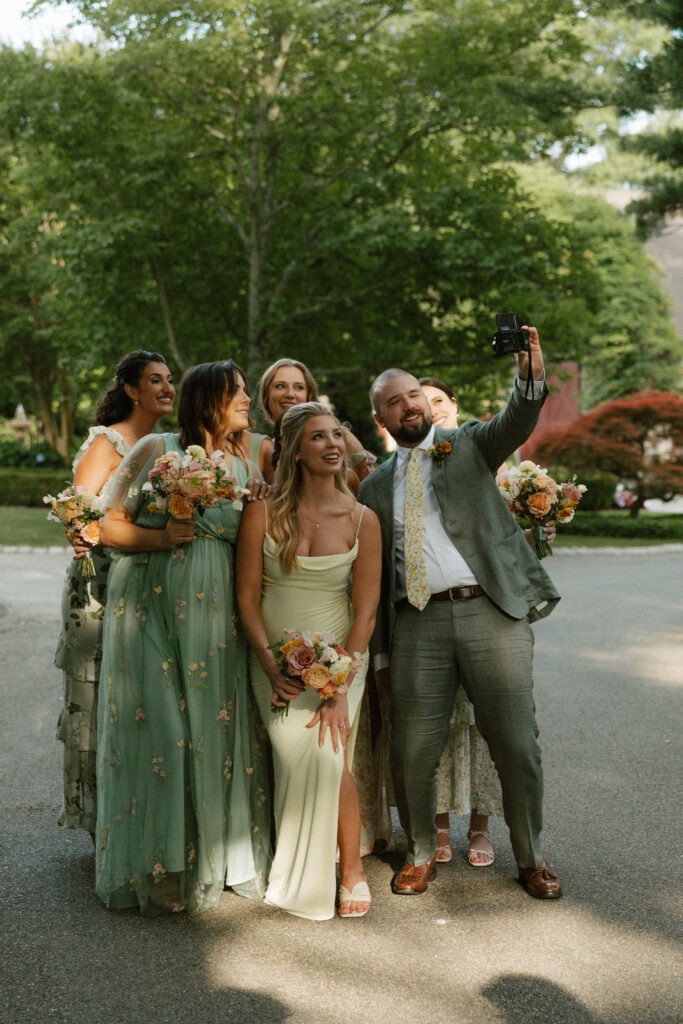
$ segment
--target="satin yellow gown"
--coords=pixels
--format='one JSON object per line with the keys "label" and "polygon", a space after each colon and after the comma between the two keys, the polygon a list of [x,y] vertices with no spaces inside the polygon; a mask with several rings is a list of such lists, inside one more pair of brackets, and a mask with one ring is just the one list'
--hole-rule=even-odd
{"label": "satin yellow gown", "polygon": [[[266,901],[295,915],[315,920],[331,919],[335,912],[335,863],[337,843],[338,802],[343,765],[343,752],[334,753],[328,730],[323,748],[319,747],[319,727],[307,728],[321,702],[315,691],[308,688],[291,702],[287,716],[277,716],[270,710],[272,687],[252,652],[250,670],[253,691],[272,744],[274,758],[276,849],[268,881]],[[358,536],[350,552],[326,556],[301,556],[291,573],[283,572],[272,537],[266,532],[263,550],[264,565],[261,610],[270,643],[278,641],[284,628],[330,633],[344,646],[352,623],[349,585],[352,567],[358,551]],[[347,694],[352,728],[347,747],[347,762],[351,765],[367,666],[367,654],[360,669],[355,676]]]}

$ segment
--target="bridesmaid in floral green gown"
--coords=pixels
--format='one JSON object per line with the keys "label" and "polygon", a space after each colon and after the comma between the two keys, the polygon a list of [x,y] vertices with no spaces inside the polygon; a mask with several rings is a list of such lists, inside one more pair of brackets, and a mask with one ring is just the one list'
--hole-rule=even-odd
{"label": "bridesmaid in floral green gown", "polygon": [[115,550],[109,578],[98,723],[98,795],[96,891],[105,904],[114,909],[136,906],[147,916],[179,910],[200,911],[216,905],[226,884],[245,896],[262,897],[270,858],[270,814],[263,734],[247,688],[246,644],[234,608],[233,554],[241,513],[226,500],[191,522],[181,522],[150,508],[154,497],[142,489],[154,460],[168,450],[180,452],[192,444],[224,452],[232,474],[243,486],[249,477],[257,477],[261,436],[248,434],[250,401],[242,372],[230,360],[190,368],[182,380],[178,413],[180,435],[153,435],[140,441],[121,464],[110,490],[109,508],[102,525],[103,542]]}
{"label": "bridesmaid in floral green gown", "polygon": [[[102,624],[110,559],[101,544],[92,545],[80,536],[75,540],[76,555],[68,567],[62,597],[62,628],[54,663],[64,673],[64,701],[57,727],[57,737],[64,745],[63,770],[63,808],[57,823],[70,828],[84,828],[94,839],[96,823],[96,766],[98,681],[102,649]],[[175,392],[170,371],[162,354],[137,350],[125,356],[117,365],[112,382],[100,399],[93,415],[93,424],[73,463],[74,484],[96,494],[104,503],[111,479],[123,458],[137,441],[151,432],[160,417],[172,411]],[[85,577],[78,573],[78,557],[89,550],[95,567],[95,577]]]}

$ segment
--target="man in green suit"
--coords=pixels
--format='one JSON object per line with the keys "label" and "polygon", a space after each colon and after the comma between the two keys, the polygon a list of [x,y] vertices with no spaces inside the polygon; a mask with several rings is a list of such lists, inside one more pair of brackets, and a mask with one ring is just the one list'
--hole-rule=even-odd
{"label": "man in green suit", "polygon": [[[489,422],[470,420],[456,431],[432,427],[430,406],[416,379],[398,368],[385,371],[372,385],[371,396],[376,421],[397,441],[397,452],[361,483],[360,500],[373,509],[380,519],[383,549],[382,596],[372,648],[377,672],[390,671],[392,716],[392,772],[400,820],[408,838],[407,861],[391,882],[394,893],[421,894],[435,873],[435,775],[446,741],[457,686],[461,683],[474,706],[476,725],[487,743],[501,780],[504,811],[523,888],[534,897],[548,899],[561,896],[561,881],[542,857],[540,846],[543,782],[532,688],[533,635],[529,623],[548,614],[560,597],[509,511],[495,484],[496,469],[532,434],[547,392],[538,332],[529,327],[530,352],[517,353],[518,377],[507,407]],[[530,359],[533,385],[524,394]]]}

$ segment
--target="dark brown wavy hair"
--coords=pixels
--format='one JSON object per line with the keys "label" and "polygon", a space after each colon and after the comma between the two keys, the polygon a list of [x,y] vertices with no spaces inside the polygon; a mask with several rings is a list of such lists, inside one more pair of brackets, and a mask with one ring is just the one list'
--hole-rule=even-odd
{"label": "dark brown wavy hair", "polygon": [[147,364],[157,362],[167,365],[165,357],[159,353],[142,350],[136,350],[123,357],[116,368],[112,383],[99,399],[92,415],[91,424],[108,426],[127,419],[133,411],[134,403],[125,390],[125,384],[137,388]]}
{"label": "dark brown wavy hair", "polygon": [[240,444],[243,431],[239,431],[225,437],[220,435],[220,431],[225,401],[229,401],[237,392],[240,382],[246,386],[246,374],[231,360],[199,364],[188,369],[181,380],[178,409],[179,439],[183,449],[194,444],[205,447],[205,430],[220,447],[226,442],[233,453],[240,454]]}

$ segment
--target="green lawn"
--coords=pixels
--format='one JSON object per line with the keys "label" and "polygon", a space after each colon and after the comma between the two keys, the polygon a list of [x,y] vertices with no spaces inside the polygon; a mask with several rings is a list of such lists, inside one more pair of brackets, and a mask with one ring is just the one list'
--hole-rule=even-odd
{"label": "green lawn", "polygon": [[68,544],[64,532],[59,524],[47,520],[48,508],[0,506],[0,545],[31,545],[40,546],[63,545]]}
{"label": "green lawn", "polygon": [[[66,545],[67,541],[61,528],[58,524],[47,520],[47,508],[37,508],[6,506],[0,506],[0,545],[32,545],[37,546]],[[611,536],[564,536],[559,528],[555,547],[595,547],[614,546],[625,547],[663,544],[666,540]]]}
{"label": "green lawn", "polygon": [[586,547],[626,547],[655,546],[668,543],[677,543],[671,540],[633,537],[603,536],[591,536],[587,535],[575,536],[562,536],[561,526],[557,533],[557,538],[554,544],[555,548]]}

